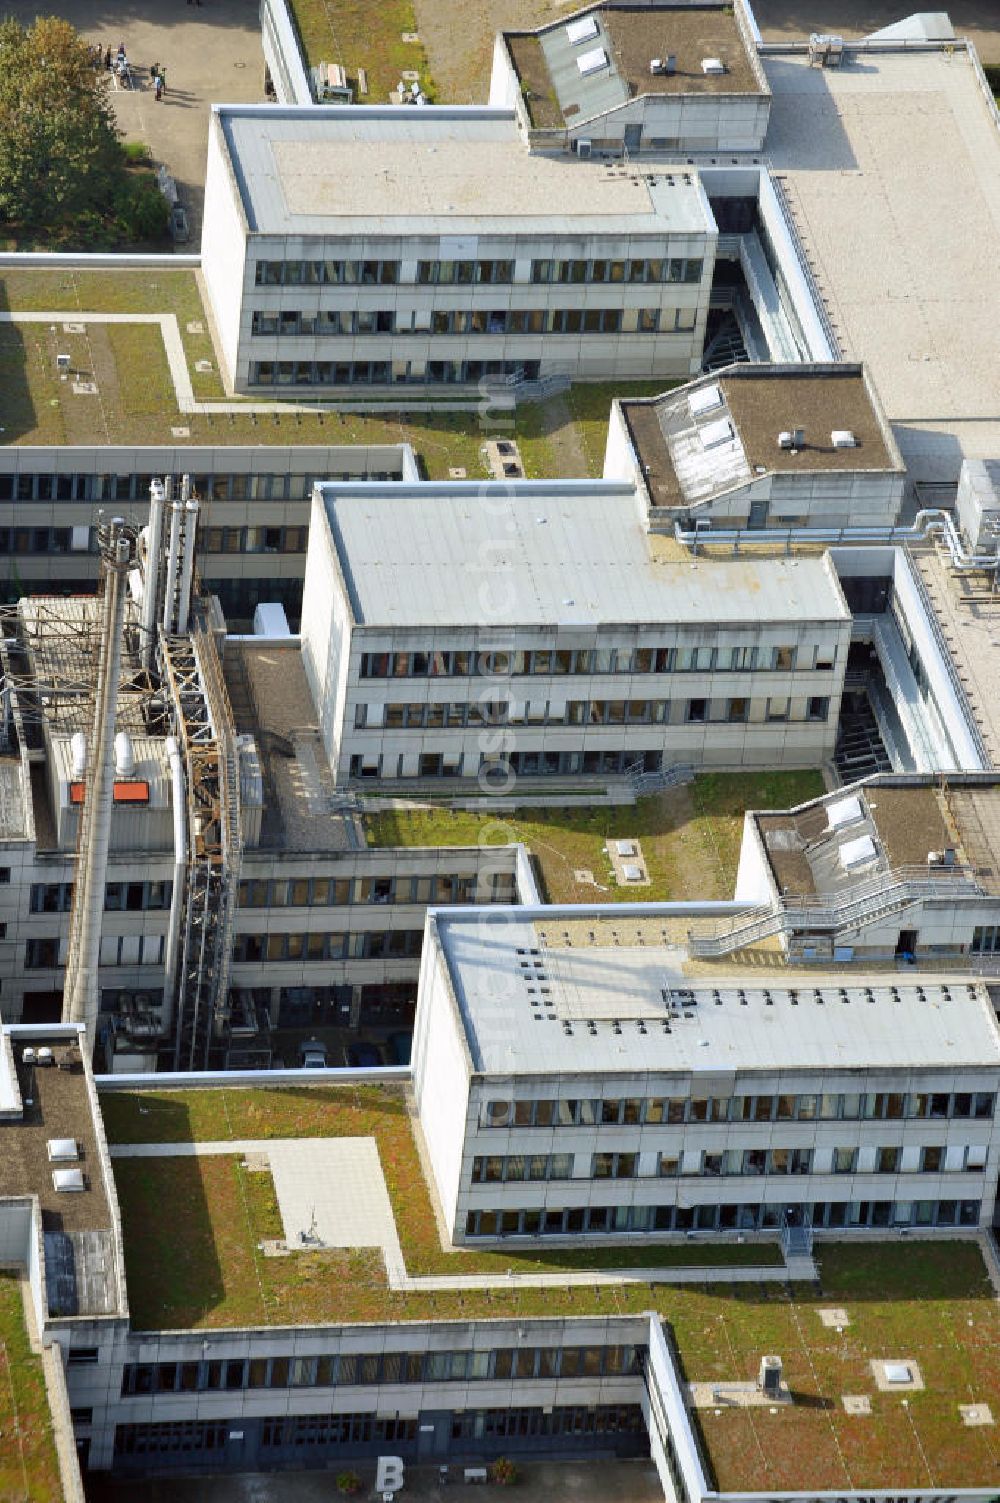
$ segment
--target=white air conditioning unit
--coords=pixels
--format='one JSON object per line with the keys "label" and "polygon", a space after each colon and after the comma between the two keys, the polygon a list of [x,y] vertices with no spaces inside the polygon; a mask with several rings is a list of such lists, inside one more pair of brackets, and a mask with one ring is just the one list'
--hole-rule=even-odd
{"label": "white air conditioning unit", "polygon": [[578,139],[575,143],[575,147],[578,157],[586,159],[591,157],[592,153],[592,141],[589,139]]}
{"label": "white air conditioning unit", "polygon": [[707,57],[702,59],[701,65],[703,74],[708,75],[720,75],[725,74],[726,68],[721,59],[714,57]]}

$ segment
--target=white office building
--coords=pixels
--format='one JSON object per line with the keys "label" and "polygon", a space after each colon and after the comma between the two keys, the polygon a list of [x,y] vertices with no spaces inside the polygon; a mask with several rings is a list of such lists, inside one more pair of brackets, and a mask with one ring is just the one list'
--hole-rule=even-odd
{"label": "white office building", "polygon": [[694,1231],[810,1230],[991,1225],[1000,1160],[995,1101],[1000,1080],[1000,1028],[985,985],[968,977],[763,973],[759,967],[696,969],[689,964],[688,933],[711,921],[704,908],[645,904],[641,907],[515,909],[428,915],[413,1053],[414,1090],[441,1205],[453,1240],[641,1235]]}
{"label": "white office building", "polygon": [[202,264],[224,377],[238,391],[279,391],[365,385],[514,383],[557,375],[581,379],[688,377],[699,370],[718,233],[698,176],[682,166],[644,174],[528,152],[512,111],[474,107],[396,108],[215,106],[210,126]]}
{"label": "white office building", "polygon": [[316,486],[304,591],[302,650],[328,756],[339,785],[361,780],[480,779],[498,787],[509,775],[572,778],[659,774],[669,766],[816,766],[832,753],[852,620],[829,558],[699,561],[658,551],[659,540],[647,537],[632,484],[585,482],[529,482],[493,487],[465,483]]}

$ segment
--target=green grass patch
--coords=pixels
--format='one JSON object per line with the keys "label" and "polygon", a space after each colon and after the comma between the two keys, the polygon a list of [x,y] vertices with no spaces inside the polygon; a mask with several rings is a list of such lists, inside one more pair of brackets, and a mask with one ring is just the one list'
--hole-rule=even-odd
{"label": "green grass patch", "polygon": [[0,1499],[58,1500],[63,1496],[41,1356],[32,1351],[26,1326],[20,1283],[16,1274],[0,1271],[0,1462]]}
{"label": "green grass patch", "polygon": [[571,414],[577,426],[586,456],[589,475],[599,478],[603,473],[609,414],[614,397],[625,400],[656,396],[672,389],[680,383],[662,378],[649,381],[629,381],[614,383],[579,383],[572,386],[567,394],[567,400]]}
{"label": "green grass patch", "polygon": [[[128,1288],[133,1320],[139,1326],[233,1325],[256,1319],[369,1320],[418,1317],[429,1311],[490,1313],[499,1295],[514,1300],[508,1307],[524,1313],[545,1313],[553,1291],[471,1291],[460,1296],[396,1295],[387,1290],[381,1257],[369,1250],[296,1254],[288,1258],[264,1258],[258,1244],[283,1234],[270,1174],[245,1171],[235,1157],[114,1159],[114,1172],[124,1219]],[[692,1242],[620,1247],[502,1249],[498,1251],[444,1250],[417,1152],[406,1097],[397,1087],[334,1087],[109,1094],[101,1099],[106,1128],[112,1143],[300,1137],[375,1137],[407,1268],[411,1274],[536,1272],[668,1266],[756,1266],[781,1261],[776,1245]],[[575,1312],[606,1309],[606,1290],[566,1291]],[[176,1249],[167,1278],[159,1276],[160,1240],[171,1238]],[[156,1203],[177,1208],[168,1230],[153,1213]],[[331,1276],[334,1266],[343,1274],[350,1259],[352,1281],[347,1288]]]}
{"label": "green grass patch", "polygon": [[[360,0],[291,0],[291,7],[308,67],[314,67],[322,62],[342,64],[355,88],[355,99],[362,103],[385,104],[404,71],[417,72],[424,92],[431,101],[436,97],[424,46],[419,42],[403,42],[402,35],[417,33],[416,14],[411,0],[383,0],[375,7]],[[368,94],[362,97],[357,90],[360,68],[367,73]]]}
{"label": "green grass patch", "polygon": [[[701,775],[688,785],[638,800],[633,806],[519,810],[513,813],[479,813],[430,807],[388,809],[365,817],[369,846],[430,846],[495,844],[522,841],[535,858],[549,902],[635,901],[636,889],[617,886],[606,847],[614,839],[640,838],[651,882],[640,891],[643,901],[659,901],[732,898],[746,809],[790,807],[823,793],[823,781],[819,771]],[[592,871],[596,885],[576,882],[575,871]]]}

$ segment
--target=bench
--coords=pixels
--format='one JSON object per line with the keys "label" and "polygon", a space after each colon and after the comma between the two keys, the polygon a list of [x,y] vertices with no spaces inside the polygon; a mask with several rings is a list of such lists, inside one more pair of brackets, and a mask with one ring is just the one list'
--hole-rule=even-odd
{"label": "bench", "polygon": [[485,1484],[489,1478],[486,1467],[466,1467],[464,1470],[464,1481],[469,1484]]}

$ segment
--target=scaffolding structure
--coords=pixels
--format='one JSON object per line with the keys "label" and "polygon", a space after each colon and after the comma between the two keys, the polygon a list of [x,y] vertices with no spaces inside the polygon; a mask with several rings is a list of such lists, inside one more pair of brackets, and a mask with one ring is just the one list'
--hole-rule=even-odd
{"label": "scaffolding structure", "polygon": [[180,958],[173,989],[174,1070],[200,1070],[218,1064],[225,1050],[229,1019],[229,976],[242,850],[238,758],[233,722],[214,639],[198,616],[186,635],[161,633],[158,652],[162,676],[183,760],[187,795],[188,841],[184,882]]}

